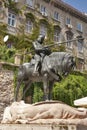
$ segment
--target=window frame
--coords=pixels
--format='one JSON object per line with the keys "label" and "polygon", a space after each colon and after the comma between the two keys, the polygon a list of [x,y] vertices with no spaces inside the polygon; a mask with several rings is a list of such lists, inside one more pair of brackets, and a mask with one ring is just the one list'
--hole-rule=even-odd
{"label": "window frame", "polygon": [[84,53],[83,52],[83,44],[84,44],[83,40],[78,40],[77,46],[78,48],[78,52]]}
{"label": "window frame", "polygon": [[81,32],[82,32],[82,23],[78,22],[77,25],[77,30]]}
{"label": "window frame", "polygon": [[26,0],[26,5],[29,7],[33,8],[34,6],[34,1],[32,0]]}
{"label": "window frame", "polygon": [[[8,25],[14,27],[16,26],[16,15],[14,13],[8,12]],[[14,15],[14,19],[13,17]],[[10,15],[10,16],[9,17],[9,15]]]}
{"label": "window frame", "polygon": [[25,30],[26,32],[31,34],[33,29],[33,23],[31,19],[27,19],[26,22],[25,26]]}
{"label": "window frame", "polygon": [[40,5],[40,12],[42,13],[46,13],[46,7],[44,5]]}
{"label": "window frame", "polygon": [[60,29],[59,31],[56,27],[54,30],[54,42],[59,42],[60,36]]}
{"label": "window frame", "polygon": [[45,24],[41,24],[40,27],[40,34],[45,35],[46,38],[47,35],[47,26]]}
{"label": "window frame", "polygon": [[[67,31],[66,34],[67,41],[74,39],[73,38],[73,33],[71,31]],[[72,49],[73,47],[73,42],[67,42],[66,45],[67,47]]]}
{"label": "window frame", "polygon": [[54,11],[54,17],[53,18],[58,21],[60,21],[60,16],[58,12],[56,11]]}
{"label": "window frame", "polygon": [[71,25],[71,21],[70,17],[66,17],[66,25]]}

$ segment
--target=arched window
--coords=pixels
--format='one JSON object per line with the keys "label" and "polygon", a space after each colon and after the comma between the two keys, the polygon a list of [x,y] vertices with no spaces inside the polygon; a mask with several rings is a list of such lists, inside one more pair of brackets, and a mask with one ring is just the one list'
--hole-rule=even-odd
{"label": "arched window", "polygon": [[60,36],[60,27],[54,27],[54,40],[55,42],[59,42]]}
{"label": "arched window", "polygon": [[47,26],[45,24],[41,24],[40,27],[40,34],[47,36]]}
{"label": "arched window", "polygon": [[26,23],[25,30],[27,33],[32,33],[33,25],[33,21],[32,23],[31,19],[27,19]]}
{"label": "arched window", "polygon": [[66,31],[66,37],[67,41],[69,41],[71,42],[67,42],[67,47],[72,48],[73,44],[73,42],[70,41],[74,38],[73,37],[73,33],[70,31]]}
{"label": "arched window", "polygon": [[78,36],[77,38],[79,39],[77,44],[78,50],[79,52],[83,52],[83,46],[84,42],[83,41],[82,36]]}

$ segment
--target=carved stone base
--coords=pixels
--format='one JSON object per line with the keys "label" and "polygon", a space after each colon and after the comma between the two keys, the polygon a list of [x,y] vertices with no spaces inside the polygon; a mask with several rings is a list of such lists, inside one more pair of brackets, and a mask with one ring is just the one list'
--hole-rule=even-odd
{"label": "carved stone base", "polygon": [[35,124],[31,124],[33,125],[27,124],[1,124],[0,126],[0,130],[87,130],[87,126],[79,125],[54,125],[56,124],[49,125],[45,125],[37,124],[39,125]]}

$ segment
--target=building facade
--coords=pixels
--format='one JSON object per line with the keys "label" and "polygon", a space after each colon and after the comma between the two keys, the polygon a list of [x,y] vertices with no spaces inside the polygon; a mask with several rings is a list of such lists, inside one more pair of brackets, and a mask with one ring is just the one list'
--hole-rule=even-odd
{"label": "building facade", "polygon": [[87,33],[87,16],[61,0],[12,0],[11,4],[10,2],[9,4],[9,0],[5,0],[0,2],[0,23],[3,23],[7,25],[8,34],[9,33],[14,35],[18,35],[18,33],[21,33],[24,28],[24,33],[27,35],[32,35],[36,31],[37,34],[44,34],[48,39],[48,41],[53,41],[51,42],[57,43],[65,41],[70,40],[77,38],[81,38],[81,39],[76,41],[64,43],[66,47],[66,51],[73,53],[77,60],[78,64],[77,63],[77,68],[82,71],[85,70],[87,70],[87,44],[86,46],[87,40],[86,41]]}

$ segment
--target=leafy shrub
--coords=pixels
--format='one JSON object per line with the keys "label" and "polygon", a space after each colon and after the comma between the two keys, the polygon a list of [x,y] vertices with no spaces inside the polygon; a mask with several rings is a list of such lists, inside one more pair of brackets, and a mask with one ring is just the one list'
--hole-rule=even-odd
{"label": "leafy shrub", "polygon": [[17,51],[13,48],[7,48],[7,46],[3,45],[4,46],[0,46],[0,59],[1,61],[14,62],[14,56],[16,52]]}
{"label": "leafy shrub", "polygon": [[53,90],[53,99],[56,100],[60,100],[70,105],[73,105],[73,101],[76,99],[81,98],[87,96],[87,81],[86,77],[85,77],[82,75],[70,75],[65,79],[61,81],[63,82],[59,83],[55,83]]}

